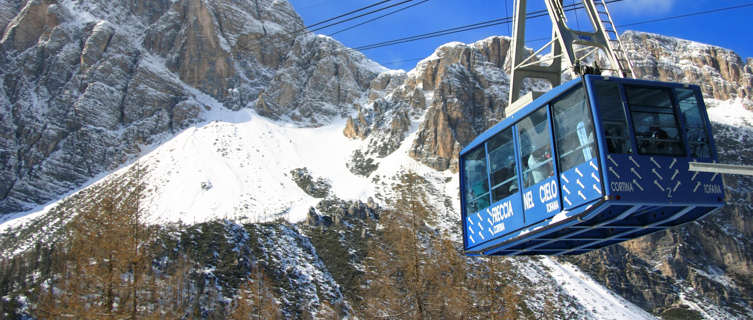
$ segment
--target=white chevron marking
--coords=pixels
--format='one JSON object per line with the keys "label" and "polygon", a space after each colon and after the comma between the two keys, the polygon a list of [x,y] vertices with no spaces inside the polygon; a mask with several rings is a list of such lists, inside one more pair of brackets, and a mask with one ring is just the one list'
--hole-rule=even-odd
{"label": "white chevron marking", "polygon": [[631,168],[630,171],[636,175],[641,181],[644,178],[634,169],[636,168]]}
{"label": "white chevron marking", "polygon": [[615,167],[619,167],[619,164],[615,161],[614,160],[611,155],[608,155],[607,157],[609,161],[613,163]]}
{"label": "white chevron marking", "polygon": [[659,189],[663,192],[665,191],[664,187],[660,184],[659,183],[657,180],[655,180],[653,181],[656,186],[660,188]]}
{"label": "white chevron marking", "polygon": [[663,177],[655,170],[657,169],[653,169],[652,167],[652,172],[661,180],[663,180]]}
{"label": "white chevron marking", "polygon": [[670,180],[672,180],[673,181],[679,173],[679,170],[677,169],[675,169],[675,171]]}
{"label": "white chevron marking", "polygon": [[641,167],[635,160],[632,156],[629,156],[629,160],[637,167],[639,168]]}
{"label": "white chevron marking", "polygon": [[619,174],[611,167],[609,167],[609,171],[613,174],[619,179],[621,178]]}

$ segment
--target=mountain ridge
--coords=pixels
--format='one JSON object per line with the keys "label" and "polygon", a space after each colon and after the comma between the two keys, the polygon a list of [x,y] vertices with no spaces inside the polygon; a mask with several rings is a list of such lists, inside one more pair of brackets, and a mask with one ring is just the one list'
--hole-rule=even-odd
{"label": "mountain ridge", "polygon": [[[445,229],[458,238],[457,152],[475,136],[504,117],[509,79],[509,37],[491,37],[471,44],[453,43],[443,45],[409,72],[387,70],[328,37],[307,34],[291,42],[284,34],[303,25],[286,1],[256,1],[240,7],[228,1],[136,1],[109,9],[100,2],[36,1],[16,6],[18,14],[4,27],[0,80],[0,159],[2,180],[13,182],[0,188],[0,212],[9,213],[38,205],[76,188],[93,177],[128,163],[142,165],[152,174],[151,213],[171,223],[205,224],[223,218],[250,224],[286,218],[294,222],[339,221],[352,209],[385,205],[397,196],[390,190],[398,172],[415,171],[426,179],[432,196],[428,202],[439,222],[431,228]],[[750,223],[750,179],[727,179],[730,207],[702,221],[569,260],[612,290],[656,315],[687,306],[710,318],[743,317],[751,310],[750,265],[753,245],[744,237],[753,231]],[[723,160],[747,162],[748,116],[738,123],[718,114],[722,107],[743,116],[752,108],[753,59],[745,61],[730,50],[668,37],[629,31],[622,35],[639,75],[652,79],[686,82],[701,78],[714,121]],[[15,234],[27,236],[36,228],[51,231],[65,223],[50,222],[50,218],[75,215],[76,208],[60,209],[3,222],[4,253],[34,247],[15,238]],[[323,200],[304,193],[288,173],[306,167],[313,177],[330,181],[332,192]],[[545,270],[537,259],[522,261],[515,274],[525,274],[526,262]],[[26,39],[18,28],[41,31],[39,39]],[[256,19],[252,12],[265,9],[271,21]],[[157,32],[129,32],[157,24]],[[329,212],[325,203],[340,203],[334,213]],[[250,30],[241,23],[219,23],[239,19],[249,22]],[[118,174],[99,183],[119,183]],[[97,193],[99,182],[81,192]],[[179,201],[189,195],[200,205]],[[204,36],[213,39],[205,44],[197,40]],[[12,0],[0,2],[0,6],[13,6]],[[324,265],[322,272],[335,269],[333,265]],[[612,268],[626,270],[615,275]]]}

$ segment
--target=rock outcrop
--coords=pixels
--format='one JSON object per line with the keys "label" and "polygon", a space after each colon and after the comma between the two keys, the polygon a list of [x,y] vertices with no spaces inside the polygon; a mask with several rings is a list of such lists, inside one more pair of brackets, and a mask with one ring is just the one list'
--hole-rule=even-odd
{"label": "rock outcrop", "polygon": [[299,38],[285,57],[269,86],[270,90],[264,92],[264,102],[272,107],[265,110],[256,109],[263,115],[278,119],[284,118],[303,124],[317,125],[329,122],[331,119],[348,116],[353,110],[354,104],[368,89],[371,82],[384,69],[361,54],[348,48],[328,37],[307,34]]}
{"label": "rock outcrop", "polygon": [[425,91],[432,91],[431,104],[423,122],[418,129],[418,137],[411,148],[411,156],[438,170],[457,169],[457,157],[463,146],[469,143],[478,134],[504,117],[504,108],[507,104],[507,91],[500,88],[507,88],[509,80],[505,70],[510,42],[510,38],[492,37],[470,45],[452,43],[440,47],[431,58],[425,60],[414,70],[408,84]]}

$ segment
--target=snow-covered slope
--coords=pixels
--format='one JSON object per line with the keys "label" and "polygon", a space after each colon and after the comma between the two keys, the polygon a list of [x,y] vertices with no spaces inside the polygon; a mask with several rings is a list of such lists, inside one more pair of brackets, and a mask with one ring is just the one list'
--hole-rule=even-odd
{"label": "snow-covered slope", "polygon": [[187,129],[142,158],[140,162],[148,168],[148,187],[156,191],[144,199],[152,222],[175,222],[179,220],[188,223],[201,222],[222,218],[229,218],[245,222],[265,222],[284,217],[292,222],[299,222],[305,219],[309,208],[315,206],[320,199],[313,198],[298,187],[288,173],[296,168],[307,168],[314,176],[327,178],[333,187],[332,191],[341,198],[366,201],[375,192],[368,179],[354,175],[345,166],[350,155],[358,146],[359,142],[348,139],[342,135],[344,121],[317,128],[299,128],[262,117],[251,111],[217,113],[217,118],[203,125]]}

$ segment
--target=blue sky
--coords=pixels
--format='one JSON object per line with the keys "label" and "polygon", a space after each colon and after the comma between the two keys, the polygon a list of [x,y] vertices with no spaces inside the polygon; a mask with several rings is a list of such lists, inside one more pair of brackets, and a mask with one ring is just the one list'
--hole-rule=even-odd
{"label": "blue sky", "polygon": [[[333,36],[349,47],[357,47],[419,34],[505,17],[512,16],[513,0],[430,0],[414,7]],[[683,18],[619,28],[620,32],[634,30],[657,33],[716,45],[734,50],[744,59],[753,56],[753,5],[743,8]],[[510,35],[511,25],[504,24],[497,26],[380,48],[362,51],[367,56],[391,69],[412,69],[419,60],[428,56],[440,45],[452,41],[469,43],[494,35]],[[739,5],[753,4],[752,0],[625,0],[609,5],[616,24],[620,26],[659,18]],[[306,24],[309,25],[380,1],[373,0],[289,0]],[[528,20],[528,40],[550,36],[551,25],[547,17]],[[321,30],[316,32],[327,35],[370,18],[391,11],[387,10],[370,16]],[[581,10],[577,16],[571,15],[569,21],[571,26],[585,23],[586,13]],[[544,9],[544,0],[529,0],[528,11]],[[537,48],[545,43],[533,42],[528,45]],[[567,5],[581,0],[563,0]],[[395,0],[381,6],[400,2]]]}

